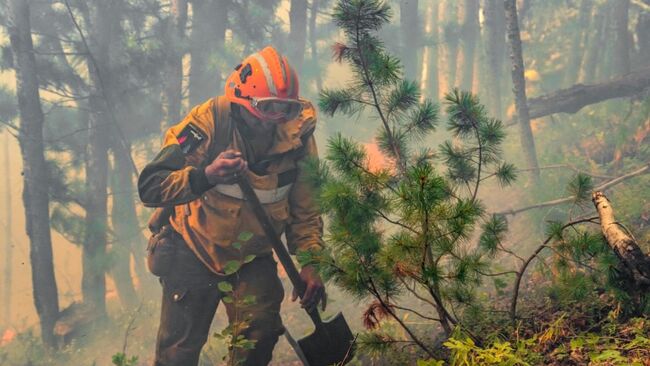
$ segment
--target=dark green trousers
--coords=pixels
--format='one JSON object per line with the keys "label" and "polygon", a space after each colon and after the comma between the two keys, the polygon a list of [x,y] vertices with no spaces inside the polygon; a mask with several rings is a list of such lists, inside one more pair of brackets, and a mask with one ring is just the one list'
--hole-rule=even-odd
{"label": "dark green trousers", "polygon": [[282,284],[277,275],[277,264],[271,255],[261,256],[246,264],[236,273],[228,276],[218,276],[207,269],[187,246],[180,235],[173,232],[173,243],[176,247],[175,260],[170,272],[160,278],[163,289],[161,317],[156,346],[155,366],[194,366],[198,364],[201,349],[207,340],[212,320],[219,303],[225,295],[217,287],[219,282],[226,281],[231,284],[237,298],[242,299],[250,294],[256,297],[254,303],[245,305],[241,304],[236,306],[231,302],[224,302],[230,323],[245,321],[246,327],[241,332],[247,339],[255,341],[254,349],[248,350],[237,348],[228,353],[236,360],[235,364],[255,366],[267,365],[271,359],[273,349],[279,337],[284,331],[279,313],[284,294]]}

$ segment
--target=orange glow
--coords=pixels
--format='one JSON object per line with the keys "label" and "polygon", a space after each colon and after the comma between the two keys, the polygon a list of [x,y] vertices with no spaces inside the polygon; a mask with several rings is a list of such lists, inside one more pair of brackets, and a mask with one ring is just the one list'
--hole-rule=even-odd
{"label": "orange glow", "polygon": [[363,146],[366,152],[367,158],[367,166],[370,171],[374,173],[378,172],[383,169],[392,169],[392,163],[384,154],[380,149],[378,145],[374,139],[373,141],[368,143],[364,143]]}
{"label": "orange glow", "polygon": [[14,329],[8,328],[4,331],[4,332],[1,339],[0,340],[0,346],[4,346],[12,342],[13,340],[16,336],[16,332]]}

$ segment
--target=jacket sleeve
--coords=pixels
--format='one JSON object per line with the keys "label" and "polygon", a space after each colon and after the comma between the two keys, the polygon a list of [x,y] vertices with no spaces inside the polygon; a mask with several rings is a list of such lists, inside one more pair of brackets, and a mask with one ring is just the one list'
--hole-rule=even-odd
{"label": "jacket sleeve", "polygon": [[162,149],[152,161],[145,166],[138,179],[138,190],[140,198],[144,205],[148,207],[159,207],[174,206],[195,200],[206,191],[212,187],[209,183],[203,169],[209,145],[211,143],[213,127],[211,123],[212,118],[210,108],[203,105],[196,107],[178,124],[169,128],[165,134]]}
{"label": "jacket sleeve", "polygon": [[306,159],[314,159],[318,158],[317,148],[313,134],[308,140],[305,147],[306,151],[302,159],[299,160],[297,178],[289,194],[290,218],[286,231],[287,244],[290,251],[293,255],[297,252],[323,248],[324,244],[322,239],[323,231],[323,222],[316,202],[314,198],[315,192],[306,178],[306,173],[303,166]]}

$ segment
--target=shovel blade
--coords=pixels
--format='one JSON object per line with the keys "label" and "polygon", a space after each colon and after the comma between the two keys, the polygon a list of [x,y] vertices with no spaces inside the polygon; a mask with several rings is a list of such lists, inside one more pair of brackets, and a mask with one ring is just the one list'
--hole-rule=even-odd
{"label": "shovel blade", "polygon": [[299,340],[298,344],[308,362],[309,366],[326,366],[334,364],[339,364],[345,360],[345,363],[349,362],[353,355],[353,343],[354,337],[345,319],[341,313],[339,313],[327,322],[323,321],[322,326],[318,326],[313,333]]}

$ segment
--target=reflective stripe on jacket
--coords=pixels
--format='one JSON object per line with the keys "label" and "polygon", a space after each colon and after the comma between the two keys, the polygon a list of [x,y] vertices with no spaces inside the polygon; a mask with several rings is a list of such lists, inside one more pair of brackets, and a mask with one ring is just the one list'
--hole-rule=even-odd
{"label": "reflective stripe on jacket", "polygon": [[[166,130],[161,151],[141,172],[138,182],[139,197],[147,207],[175,206],[175,211],[170,220],[172,227],[179,232],[201,261],[215,272],[222,272],[225,263],[231,260],[241,260],[250,254],[257,255],[271,253],[271,247],[253,213],[243,200],[237,198],[236,191],[226,185],[211,186],[202,170],[210,161],[210,153],[214,147],[214,122],[213,109],[215,97],[195,107],[180,123]],[[265,159],[271,159],[264,175],[258,175],[249,170],[248,177],[253,187],[264,196],[270,197],[264,206],[278,233],[285,233],[291,253],[321,247],[323,225],[310,188],[305,179],[302,164],[308,157],[317,158],[317,149],[313,134],[316,123],[315,109],[310,102],[303,100],[303,111],[298,118],[277,126],[272,144]],[[229,147],[246,153],[245,144],[237,129],[233,129],[233,135]],[[232,245],[243,231],[253,233],[253,238],[242,244],[241,251]],[[218,108],[229,107],[221,96]]]}

